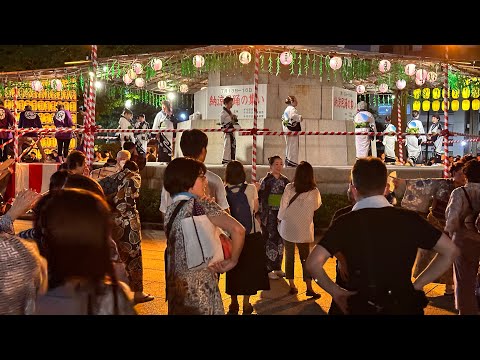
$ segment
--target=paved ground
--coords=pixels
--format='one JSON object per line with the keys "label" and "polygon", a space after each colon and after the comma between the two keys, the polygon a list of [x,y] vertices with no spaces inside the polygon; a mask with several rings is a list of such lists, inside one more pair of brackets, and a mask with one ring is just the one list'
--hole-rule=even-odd
{"label": "paved ground", "polygon": [[[325,315],[328,311],[331,300],[330,296],[314,283],[314,289],[322,295],[320,299],[314,300],[305,296],[306,288],[305,284],[302,280],[302,274],[300,262],[297,253],[295,265],[295,282],[300,292],[296,295],[288,294],[289,286],[286,279],[270,280],[271,290],[259,292],[256,296],[250,298],[255,310],[253,314],[266,315]],[[142,230],[143,237],[142,244],[144,271],[144,291],[155,296],[155,300],[150,302],[136,305],[136,310],[143,315],[167,315],[167,305],[165,301],[164,262],[164,252],[166,245],[164,232],[157,230]],[[426,315],[451,315],[456,314],[453,302],[453,296],[442,296],[444,289],[444,285],[432,283],[425,288],[431,304],[426,309]],[[229,296],[224,293],[225,285],[225,274],[220,277],[220,287],[223,297],[224,306],[227,312],[230,302]],[[31,227],[31,221],[17,220],[14,227],[18,231]],[[327,271],[328,275],[333,276],[335,264],[333,260],[329,260]]]}

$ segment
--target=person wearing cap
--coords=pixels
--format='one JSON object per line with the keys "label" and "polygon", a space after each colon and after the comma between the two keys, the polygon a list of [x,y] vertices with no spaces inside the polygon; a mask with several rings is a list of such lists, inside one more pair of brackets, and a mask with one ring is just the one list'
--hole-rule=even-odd
{"label": "person wearing cap", "polygon": [[[73,128],[73,123],[69,111],[66,111],[63,104],[59,104],[56,106],[57,110],[53,117],[53,121],[56,128]],[[55,137],[57,140],[57,145],[60,162],[64,163],[62,162],[67,158],[69,150],[70,142],[72,138],[72,132],[68,132],[62,133],[56,132]]]}
{"label": "person wearing cap", "polygon": [[[367,109],[367,105],[365,101],[360,101],[357,105],[357,113],[353,119],[355,127],[355,133],[370,132],[376,132],[375,120],[373,116]],[[356,158],[358,159],[367,157],[369,154],[371,143],[369,135],[355,135],[356,154]],[[376,153],[372,155],[376,157]]]}
{"label": "person wearing cap", "polygon": [[[20,114],[18,128],[42,128],[41,120],[38,114],[32,110],[31,105],[26,105],[24,109]],[[43,148],[40,141],[36,142],[38,139],[38,132],[29,132],[22,135],[24,136],[19,136],[19,140],[18,144],[19,150],[19,154],[21,154],[23,150],[23,144],[27,143],[31,143],[33,139],[42,155],[42,158],[46,158]]]}
{"label": "person wearing cap", "polygon": [[422,123],[419,119],[419,111],[413,109],[412,114],[412,119],[408,122],[406,127],[406,131],[409,135],[405,135],[406,142],[406,146],[408,154],[408,162],[411,166],[415,166],[418,162],[421,154],[421,144],[426,141],[426,135],[418,135],[421,134],[426,134]]}

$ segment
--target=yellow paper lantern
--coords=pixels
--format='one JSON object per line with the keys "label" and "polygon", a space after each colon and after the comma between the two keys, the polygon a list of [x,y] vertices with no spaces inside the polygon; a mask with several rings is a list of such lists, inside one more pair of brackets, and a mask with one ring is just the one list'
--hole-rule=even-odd
{"label": "yellow paper lantern", "polygon": [[473,100],[472,101],[472,110],[478,111],[480,108],[480,101],[479,99],[475,99]]}
{"label": "yellow paper lantern", "polygon": [[429,99],[430,97],[430,89],[428,88],[424,88],[422,91],[422,95],[423,99]]}
{"label": "yellow paper lantern", "polygon": [[468,87],[464,87],[462,90],[462,98],[467,99],[470,97],[471,91],[470,93],[470,88]]}
{"label": "yellow paper lantern", "polygon": [[439,99],[441,94],[441,92],[439,88],[434,88],[432,92],[433,99]]}
{"label": "yellow paper lantern", "polygon": [[413,107],[412,105],[413,110],[421,111],[420,110],[420,105],[421,107],[420,101],[417,100],[413,102]]}
{"label": "yellow paper lantern", "polygon": [[416,89],[413,91],[413,95],[414,99],[418,99],[420,98],[421,90],[422,89]]}
{"label": "yellow paper lantern", "polygon": [[[441,103],[442,111],[445,111],[445,103],[442,101]],[[450,108],[450,103],[448,100],[447,105],[447,110],[451,109]]]}
{"label": "yellow paper lantern", "polygon": [[422,111],[426,112],[430,110],[430,105],[431,105],[429,100],[424,100],[422,103]]}
{"label": "yellow paper lantern", "polygon": [[452,111],[458,111],[459,109],[459,105],[460,105],[458,100],[453,100],[451,106]]}
{"label": "yellow paper lantern", "polygon": [[457,89],[452,89],[451,94],[453,99],[458,99],[460,94],[460,91]]}
{"label": "yellow paper lantern", "polygon": [[439,111],[440,107],[440,101],[438,100],[436,100],[432,102],[432,110],[435,111]]}
{"label": "yellow paper lantern", "polygon": [[464,111],[468,111],[470,108],[470,100],[463,100],[462,103],[462,110]]}
{"label": "yellow paper lantern", "polygon": [[480,88],[476,87],[472,87],[471,94],[472,97],[474,98],[478,98],[480,95]]}

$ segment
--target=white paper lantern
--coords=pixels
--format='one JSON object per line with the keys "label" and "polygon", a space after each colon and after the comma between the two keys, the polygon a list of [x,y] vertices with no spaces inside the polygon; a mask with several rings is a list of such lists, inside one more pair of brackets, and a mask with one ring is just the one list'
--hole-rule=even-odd
{"label": "white paper lantern", "polygon": [[333,70],[337,70],[341,68],[342,64],[342,59],[339,57],[335,56],[330,59],[330,66]]}
{"label": "white paper lantern", "polygon": [[123,80],[126,85],[130,85],[128,84],[132,83],[133,80],[130,78],[128,74],[126,74],[123,76]]}
{"label": "white paper lantern", "polygon": [[437,79],[437,73],[435,72],[428,72],[427,76],[427,80],[430,82],[435,82]]}
{"label": "white paper lantern", "polygon": [[293,56],[291,52],[287,51],[282,53],[281,52],[280,58],[280,62],[284,65],[290,65],[293,60]]}
{"label": "white paper lantern", "polygon": [[138,76],[139,75],[143,73],[143,68],[142,64],[138,63],[134,63],[132,66],[132,68]]}
{"label": "white paper lantern", "polygon": [[356,88],[357,93],[362,94],[365,92],[365,86],[363,85],[358,85]]}
{"label": "white paper lantern", "polygon": [[416,78],[415,81],[416,85],[420,86],[424,85],[425,81],[426,80]]}
{"label": "white paper lantern", "polygon": [[38,92],[43,90],[43,86],[41,82],[42,81],[36,80],[34,81],[32,81],[31,85],[33,90]]}
{"label": "white paper lantern", "polygon": [[379,63],[379,71],[383,73],[385,73],[389,71],[391,67],[391,65],[390,61],[386,60],[381,60]]}
{"label": "white paper lantern", "polygon": [[136,79],[137,75],[135,71],[132,69],[130,69],[128,73],[128,75],[132,80]]}
{"label": "white paper lantern", "polygon": [[205,62],[205,58],[201,55],[195,55],[193,58],[193,64],[196,68],[200,68],[204,66]]}
{"label": "white paper lantern", "polygon": [[397,80],[396,85],[399,90],[403,90],[406,86],[406,81],[402,79],[398,79],[400,80]]}
{"label": "white paper lantern", "polygon": [[165,90],[167,87],[167,82],[162,80],[160,81],[158,81],[157,86],[159,90]]}
{"label": "white paper lantern", "polygon": [[57,91],[61,91],[63,87],[61,80],[55,79],[54,78],[51,82],[51,88]]}
{"label": "white paper lantern", "polygon": [[416,66],[415,64],[407,64],[405,67],[405,73],[410,76],[414,75],[415,74]]}
{"label": "white paper lantern", "polygon": [[145,85],[145,80],[142,78],[136,78],[135,81],[135,85],[138,87],[144,87]]}
{"label": "white paper lantern", "polygon": [[384,83],[383,83],[379,85],[379,92],[384,93],[388,91],[388,85]]}
{"label": "white paper lantern", "polygon": [[185,84],[181,84],[183,85],[180,85],[179,89],[181,93],[187,93],[188,91],[188,86]]}
{"label": "white paper lantern", "polygon": [[163,64],[161,59],[156,58],[152,60],[152,66],[155,71],[157,71],[161,70]]}
{"label": "white paper lantern", "polygon": [[416,79],[420,80],[424,80],[424,82],[427,78],[427,74],[428,74],[426,70],[424,69],[417,69],[415,75]]}
{"label": "white paper lantern", "polygon": [[239,55],[239,61],[243,64],[249,64],[251,61],[251,54],[247,51],[242,51]]}

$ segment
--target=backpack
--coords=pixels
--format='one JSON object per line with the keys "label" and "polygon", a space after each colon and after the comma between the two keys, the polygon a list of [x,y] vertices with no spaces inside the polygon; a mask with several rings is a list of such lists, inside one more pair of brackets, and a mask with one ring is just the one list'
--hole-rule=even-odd
{"label": "backpack", "polygon": [[476,223],[476,221],[478,221],[480,211],[476,211],[473,206],[469,195],[465,188],[462,185],[462,189],[464,192],[469,205],[470,210],[470,214],[466,217],[464,222],[467,229],[472,231],[477,232]]}
{"label": "backpack", "polygon": [[[226,186],[226,196],[230,209],[231,215],[244,226],[246,230],[246,234],[250,234],[252,227],[252,213],[245,191],[247,184],[244,184],[231,187]],[[239,188],[239,192],[234,192],[231,190],[235,188]]]}

